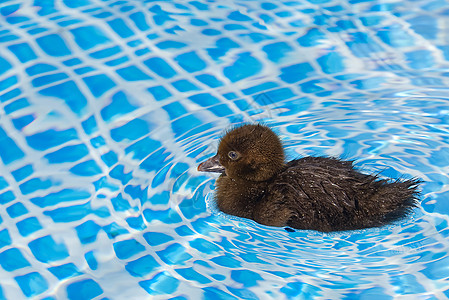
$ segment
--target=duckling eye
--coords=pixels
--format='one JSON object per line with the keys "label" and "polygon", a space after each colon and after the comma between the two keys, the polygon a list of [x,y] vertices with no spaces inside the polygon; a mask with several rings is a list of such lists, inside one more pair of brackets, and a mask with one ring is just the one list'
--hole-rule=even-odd
{"label": "duckling eye", "polygon": [[237,160],[239,158],[239,154],[237,152],[233,151],[229,151],[228,153],[228,157],[233,160]]}

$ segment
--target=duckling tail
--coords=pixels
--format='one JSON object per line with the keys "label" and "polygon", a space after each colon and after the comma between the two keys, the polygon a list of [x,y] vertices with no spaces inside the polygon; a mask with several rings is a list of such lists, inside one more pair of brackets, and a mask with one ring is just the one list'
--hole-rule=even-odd
{"label": "duckling tail", "polygon": [[368,211],[372,213],[372,221],[378,223],[379,226],[393,222],[403,218],[411,213],[414,207],[418,206],[418,186],[421,181],[417,179],[412,179],[403,181],[398,180],[391,182],[384,180],[377,181],[374,183],[379,185],[369,201],[366,201],[362,210]]}

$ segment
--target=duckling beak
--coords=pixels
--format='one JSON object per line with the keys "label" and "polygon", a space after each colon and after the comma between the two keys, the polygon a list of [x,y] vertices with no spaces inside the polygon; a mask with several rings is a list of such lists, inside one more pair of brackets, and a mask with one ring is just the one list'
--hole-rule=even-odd
{"label": "duckling beak", "polygon": [[218,154],[213,157],[203,162],[199,165],[198,166],[198,171],[207,172],[223,173],[225,172],[225,168],[220,164]]}

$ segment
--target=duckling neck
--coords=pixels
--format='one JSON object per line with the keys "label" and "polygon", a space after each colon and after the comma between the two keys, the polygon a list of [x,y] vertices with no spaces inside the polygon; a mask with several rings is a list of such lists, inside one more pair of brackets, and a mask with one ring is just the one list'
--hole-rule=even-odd
{"label": "duckling neck", "polygon": [[257,182],[239,179],[233,179],[227,176],[221,175],[217,181],[217,190],[216,195],[218,208],[225,213],[245,218],[252,218],[255,208],[266,192],[268,183],[266,182]]}

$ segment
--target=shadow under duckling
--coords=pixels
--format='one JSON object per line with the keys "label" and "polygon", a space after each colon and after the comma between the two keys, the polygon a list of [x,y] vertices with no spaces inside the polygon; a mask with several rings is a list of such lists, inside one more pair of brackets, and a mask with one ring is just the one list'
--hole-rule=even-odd
{"label": "shadow under duckling", "polygon": [[324,232],[350,230],[382,226],[405,217],[417,204],[418,186],[419,180],[415,179],[399,181],[380,179],[376,176],[363,174],[354,169],[352,161],[345,161],[328,157],[306,157],[285,163],[285,156],[282,144],[278,136],[268,126],[247,124],[230,130],[220,141],[217,154],[213,157],[201,163],[198,167],[198,171],[222,173],[216,182],[216,199],[218,208],[225,213],[253,220],[265,225],[282,227],[286,226],[298,229],[308,229]]}

